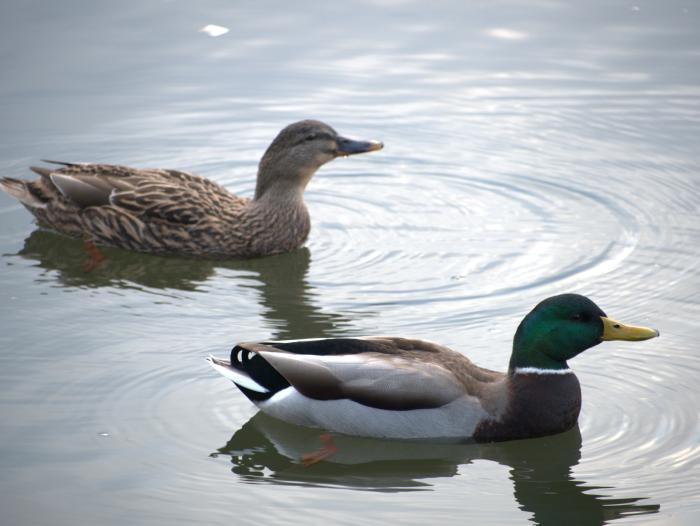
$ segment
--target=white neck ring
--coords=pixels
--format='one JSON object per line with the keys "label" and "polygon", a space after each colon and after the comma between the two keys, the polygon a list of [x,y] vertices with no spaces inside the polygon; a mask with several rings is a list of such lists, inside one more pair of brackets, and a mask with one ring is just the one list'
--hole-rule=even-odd
{"label": "white neck ring", "polygon": [[545,369],[534,367],[518,367],[514,370],[514,374],[531,374],[554,375],[573,374],[573,372],[570,368],[562,369]]}

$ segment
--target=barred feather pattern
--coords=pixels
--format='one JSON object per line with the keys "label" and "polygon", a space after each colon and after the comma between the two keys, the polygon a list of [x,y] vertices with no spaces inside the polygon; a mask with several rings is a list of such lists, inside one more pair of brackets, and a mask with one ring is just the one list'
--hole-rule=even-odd
{"label": "barred feather pattern", "polygon": [[[161,169],[139,169],[116,165],[96,164],[67,164],[58,170],[39,168],[33,169],[42,176],[33,182],[7,178],[0,179],[0,185],[5,189],[12,185],[14,194],[36,218],[41,225],[71,236],[91,240],[100,244],[144,252],[199,257],[255,257],[289,251],[302,245],[310,231],[310,217],[301,197],[272,204],[235,196],[219,185],[205,178],[182,171]],[[103,193],[104,204],[83,207],[51,179],[56,175],[86,182],[96,194]],[[26,198],[17,195],[17,184],[22,184]]]}

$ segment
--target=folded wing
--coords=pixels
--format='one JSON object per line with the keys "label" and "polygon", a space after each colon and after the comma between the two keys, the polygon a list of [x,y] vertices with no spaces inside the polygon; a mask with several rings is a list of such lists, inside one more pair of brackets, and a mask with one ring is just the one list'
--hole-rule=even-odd
{"label": "folded wing", "polygon": [[224,210],[230,213],[241,207],[245,200],[235,197],[218,185],[204,178],[177,170],[153,169],[137,169],[124,166],[101,164],[69,164],[58,170],[31,168],[49,182],[69,201],[80,208],[99,206],[113,206],[145,219],[156,219],[182,225],[194,224],[206,217],[219,217]]}
{"label": "folded wing", "polygon": [[[255,401],[265,399],[290,386],[305,396],[317,400],[331,400],[348,399],[369,407],[399,411],[440,407],[466,394],[464,386],[450,370],[432,358],[436,350],[433,343],[425,342],[425,349],[416,344],[420,340],[411,340],[410,350],[400,344],[409,340],[379,338],[375,339],[333,339],[287,342],[243,343],[234,348],[227,366],[250,379],[243,382],[235,382],[248,397]],[[250,392],[251,381],[261,387]]]}

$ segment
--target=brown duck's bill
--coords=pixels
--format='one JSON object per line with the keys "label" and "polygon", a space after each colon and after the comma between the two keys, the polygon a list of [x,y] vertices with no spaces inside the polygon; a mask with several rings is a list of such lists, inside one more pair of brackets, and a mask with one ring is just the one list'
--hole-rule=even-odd
{"label": "brown duck's bill", "polygon": [[374,151],[379,150],[383,148],[383,143],[379,141],[361,141],[349,139],[344,137],[339,136],[336,138],[337,148],[337,154],[340,156],[345,156]]}
{"label": "brown duck's bill", "polygon": [[602,338],[603,341],[617,340],[636,341],[640,341],[649,339],[660,336],[659,330],[640,326],[627,325],[606,317],[601,317],[604,328]]}

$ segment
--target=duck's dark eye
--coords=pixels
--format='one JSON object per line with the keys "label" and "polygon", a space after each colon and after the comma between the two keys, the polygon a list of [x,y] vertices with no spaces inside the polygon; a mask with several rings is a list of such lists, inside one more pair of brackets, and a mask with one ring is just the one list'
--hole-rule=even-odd
{"label": "duck's dark eye", "polygon": [[311,134],[307,136],[306,136],[304,140],[305,142],[309,142],[316,139],[317,138],[316,134]]}
{"label": "duck's dark eye", "polygon": [[583,320],[583,316],[580,314],[575,314],[570,317],[570,319],[573,321],[581,321]]}

